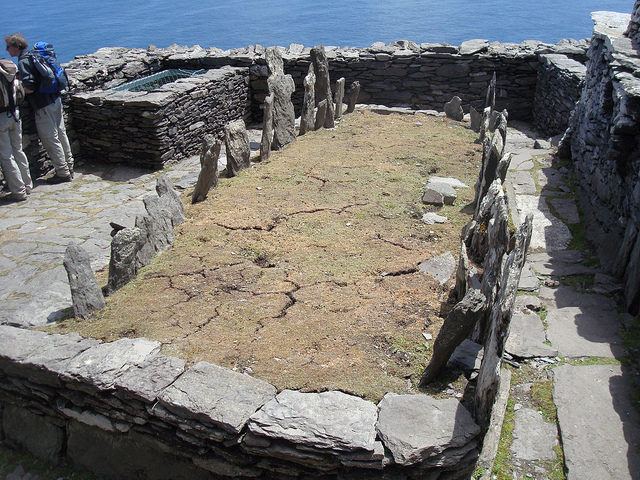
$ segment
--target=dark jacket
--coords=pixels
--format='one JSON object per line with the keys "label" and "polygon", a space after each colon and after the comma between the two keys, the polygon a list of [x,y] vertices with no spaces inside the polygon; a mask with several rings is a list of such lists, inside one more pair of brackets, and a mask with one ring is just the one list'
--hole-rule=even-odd
{"label": "dark jacket", "polygon": [[27,95],[26,98],[34,110],[37,110],[55,102],[60,95],[56,93],[57,94],[39,93],[40,74],[33,63],[32,54],[24,48],[18,58],[18,69],[20,74],[20,78],[25,88],[33,91],[33,93]]}

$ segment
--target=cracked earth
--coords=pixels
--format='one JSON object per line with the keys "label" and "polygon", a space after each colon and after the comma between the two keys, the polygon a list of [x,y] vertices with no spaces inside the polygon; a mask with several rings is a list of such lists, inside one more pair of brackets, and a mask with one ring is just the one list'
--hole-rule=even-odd
{"label": "cracked earth", "polygon": [[176,230],[176,243],[141,271],[136,280],[107,299],[107,310],[89,321],[66,320],[48,328],[57,333],[72,331],[110,341],[124,336],[145,337],[162,342],[165,354],[179,356],[191,364],[203,360],[247,373],[272,383],[279,389],[290,388],[305,391],[343,390],[375,401],[390,390],[400,393],[412,391],[430,355],[429,333],[434,338],[451,305],[450,294],[454,279],[443,285],[418,270],[418,264],[450,250],[457,258],[461,228],[469,219],[473,188],[459,190],[456,204],[437,211],[450,219],[443,225],[425,225],[420,217],[434,208],[421,204],[422,191],[430,174],[454,177],[473,187],[481,158],[480,147],[472,142],[476,136],[465,124],[423,115],[383,115],[361,110],[344,118],[336,129],[316,131],[306,135],[262,163],[257,163],[233,179],[223,179],[203,203],[193,205],[184,197],[188,220]]}

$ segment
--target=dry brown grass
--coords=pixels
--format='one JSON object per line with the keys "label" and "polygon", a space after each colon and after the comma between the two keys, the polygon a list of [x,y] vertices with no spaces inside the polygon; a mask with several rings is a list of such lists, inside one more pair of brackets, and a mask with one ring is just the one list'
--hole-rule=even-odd
{"label": "dry brown grass", "polygon": [[339,389],[376,401],[387,391],[408,392],[431,354],[422,332],[436,335],[450,302],[451,282],[443,287],[416,269],[419,263],[450,250],[457,258],[461,227],[468,221],[473,189],[459,190],[457,204],[440,211],[451,219],[446,225],[425,226],[419,219],[428,208],[421,203],[422,190],[430,174],[456,177],[472,187],[479,169],[480,149],[467,125],[440,118],[357,112],[344,118],[337,129],[308,133],[269,160],[244,171],[234,179],[223,179],[204,203],[186,207],[189,220],[177,229],[176,243],[141,272],[136,280],[108,298],[108,308],[94,320],[62,322],[51,329],[56,332],[72,331],[109,341],[125,336],[142,336],[162,342],[164,353],[185,358],[190,364],[203,360],[252,374],[278,387],[314,391]]}

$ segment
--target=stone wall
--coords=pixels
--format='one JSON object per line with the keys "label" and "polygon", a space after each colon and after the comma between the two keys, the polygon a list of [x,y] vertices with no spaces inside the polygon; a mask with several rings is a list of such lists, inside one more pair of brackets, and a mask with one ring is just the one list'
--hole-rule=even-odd
{"label": "stone wall", "polygon": [[[562,143],[561,153],[571,156],[574,163],[575,177],[585,218],[587,236],[597,247],[603,264],[623,279],[627,308],[633,313],[640,311],[640,74],[640,52],[624,34],[630,19],[629,15],[597,12],[592,16],[596,24],[590,49],[585,86]],[[637,20],[638,5],[636,1],[635,16]]]}
{"label": "stone wall", "polygon": [[98,90],[76,91],[67,103],[71,112],[73,136],[81,145],[77,158],[87,161],[97,160],[109,163],[128,163],[160,170],[164,165],[198,153],[203,135],[209,133],[220,135],[226,123],[248,116],[249,109],[248,69],[222,67],[205,73],[181,79],[149,92]]}
{"label": "stone wall", "polygon": [[633,42],[636,46],[640,46],[640,0],[636,0],[635,4],[632,10],[631,17],[626,34]]}
{"label": "stone wall", "polygon": [[567,128],[571,114],[581,94],[587,69],[583,64],[564,55],[552,54],[539,55],[540,60],[533,106],[533,115],[535,128],[540,132],[548,136],[553,136],[563,133]]}
{"label": "stone wall", "polygon": [[474,466],[481,440],[480,428],[457,398],[437,399],[424,395],[388,394],[377,404],[341,392],[305,393],[287,390],[278,393],[273,386],[256,378],[203,362],[185,369],[184,360],[159,355],[160,343],[144,339],[122,339],[108,344],[71,335],[52,335],[0,325],[0,393],[4,439],[6,443],[23,446],[37,456],[55,462],[65,457],[78,469],[91,470],[106,478],[203,479],[235,478],[410,479],[451,479],[467,477]]}

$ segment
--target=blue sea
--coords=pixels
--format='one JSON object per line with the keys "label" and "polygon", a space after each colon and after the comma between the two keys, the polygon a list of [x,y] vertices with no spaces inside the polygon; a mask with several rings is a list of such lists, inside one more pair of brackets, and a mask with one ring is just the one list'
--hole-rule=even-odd
{"label": "blue sea", "polygon": [[110,0],[103,2],[80,0],[31,0],[23,3],[15,3],[11,9],[5,8],[0,20],[2,35],[20,31],[30,44],[44,40],[51,42],[55,47],[60,61],[68,61],[79,55],[91,53],[104,46],[145,48],[150,45],[166,47],[174,43],[226,49],[256,44],[288,46],[291,42],[311,46],[321,43],[327,45],[365,47],[377,41],[390,42],[401,40],[438,43],[443,42],[457,45],[466,40],[482,38],[492,41],[513,42],[532,40],[554,43],[564,38],[590,38],[593,26],[589,12],[603,10],[630,13],[635,0],[339,0],[313,1],[295,0],[181,0]]}

